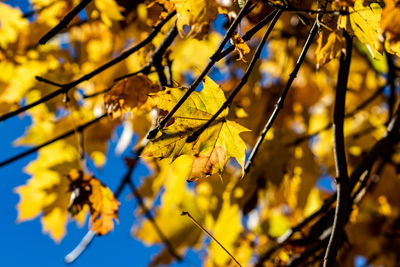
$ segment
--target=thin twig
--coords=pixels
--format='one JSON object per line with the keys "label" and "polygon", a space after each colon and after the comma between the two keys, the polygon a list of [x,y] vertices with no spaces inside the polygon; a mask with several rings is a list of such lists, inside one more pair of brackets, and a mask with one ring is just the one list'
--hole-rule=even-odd
{"label": "thin twig", "polygon": [[54,27],[39,40],[39,44],[44,44],[58,33],[63,29],[68,26],[69,22],[82,10],[92,1],[90,0],[83,0],[72,10]]}
{"label": "thin twig", "polygon": [[0,122],[17,115],[21,113],[47,101],[52,99],[57,96],[65,93],[76,86],[84,81],[88,80],[107,69],[111,67],[125,59],[143,47],[154,39],[161,29],[176,13],[176,11],[173,11],[161,22],[157,25],[149,35],[142,41],[133,47],[127,50],[121,54],[117,57],[89,73],[74,81],[70,83],[64,85],[57,90],[51,93],[32,103],[22,107],[14,111],[4,114],[0,118]]}
{"label": "thin twig", "polygon": [[252,0],[247,0],[246,3],[239,13],[235,20],[232,23],[226,33],[222,41],[217,49],[214,54],[210,57],[210,61],[203,71],[198,77],[191,85],[186,92],[178,102],[173,108],[159,124],[155,129],[151,130],[147,136],[148,139],[153,139],[157,134],[167,123],[175,113],[180,107],[195,90],[203,79],[207,74],[214,64],[218,61],[219,55],[230,38],[241,20],[252,8]]}
{"label": "thin twig", "polygon": [[184,210],[181,214],[181,216],[185,216],[185,215],[189,217],[197,227],[198,227],[203,231],[219,245],[232,259],[233,260],[237,263],[237,265],[241,267],[241,265],[236,259],[221,243],[208,231],[193,217],[192,216],[189,212],[185,211]]}
{"label": "thin twig", "polygon": [[272,31],[282,12],[280,9],[276,14],[259,44],[255,52],[245,73],[237,87],[236,87],[228,98],[219,109],[205,124],[185,140],[189,143],[194,142],[202,133],[202,132],[210,126],[220,114],[223,111],[231,104],[234,98],[241,89],[247,82],[249,77],[253,70],[255,65],[261,54],[263,48],[268,37]]}
{"label": "thin twig", "polygon": [[344,230],[347,220],[348,209],[350,205],[349,201],[350,197],[350,190],[345,149],[344,134],[344,129],[343,129],[345,113],[345,101],[350,67],[352,50],[352,39],[344,30],[344,35],[346,39],[346,53],[342,52],[340,58],[340,63],[338,75],[334,111],[333,127],[334,135],[334,154],[336,170],[337,196],[337,202],[332,230],[325,254],[323,265],[325,267],[332,267],[335,265],[337,252],[343,236]]}
{"label": "thin twig", "polygon": [[49,80],[43,77],[39,76],[35,76],[35,78],[37,81],[49,84],[53,86],[60,87],[64,86],[63,85],[59,83],[52,81]]}
{"label": "thin twig", "polygon": [[150,64],[154,66],[158,75],[160,83],[163,87],[168,85],[168,81],[166,77],[164,72],[164,68],[162,64],[162,60],[165,53],[168,47],[171,45],[175,38],[178,34],[178,30],[176,24],[170,29],[165,38],[156,50],[152,56]]}
{"label": "thin twig", "polygon": [[113,86],[111,86],[107,88],[100,91],[95,92],[91,94],[84,94],[81,96],[85,99],[94,97],[105,93],[111,90]]}
{"label": "thin twig", "polygon": [[253,162],[254,158],[258,151],[265,137],[275,120],[283,106],[287,93],[288,93],[292,83],[296,77],[299,70],[303,62],[307,52],[318,31],[319,25],[317,19],[314,23],[306,41],[302,51],[297,61],[295,68],[289,76],[289,78],[283,91],[275,106],[275,108],[273,112],[269,118],[254,147],[245,165],[243,177],[248,173]]}
{"label": "thin twig", "polygon": [[77,128],[64,133],[48,141],[34,147],[28,150],[10,158],[1,162],[0,163],[0,168],[11,163],[15,161],[31,154],[46,146],[51,144],[59,140],[63,139],[72,135],[77,131],[77,132],[81,132],[86,128],[95,123],[108,116],[106,115],[108,114],[104,114],[84,124],[77,127]]}

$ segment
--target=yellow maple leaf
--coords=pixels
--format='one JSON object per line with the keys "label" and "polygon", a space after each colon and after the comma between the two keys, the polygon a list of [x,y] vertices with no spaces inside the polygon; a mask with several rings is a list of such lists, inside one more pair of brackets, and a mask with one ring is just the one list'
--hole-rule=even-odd
{"label": "yellow maple leaf", "polygon": [[18,214],[18,221],[22,221],[31,220],[42,214],[41,220],[43,228],[43,232],[47,233],[57,242],[61,241],[66,232],[67,214],[67,210],[70,198],[70,194],[68,191],[68,180],[56,170],[62,164],[74,164],[74,162],[79,155],[73,147],[69,146],[66,142],[62,140],[40,150],[38,159],[30,163],[26,169],[27,173],[31,174],[32,178],[24,185],[18,187],[14,190],[20,195],[20,200],[17,206]]}
{"label": "yellow maple leaf", "polygon": [[386,39],[385,46],[388,51],[393,53],[400,54],[400,7],[398,1],[390,0],[385,0],[385,8],[383,9],[381,23],[381,29],[384,34]]}
{"label": "yellow maple leaf", "polygon": [[119,117],[125,112],[141,106],[147,101],[148,93],[156,91],[157,87],[147,76],[139,74],[119,81],[110,91],[105,94],[104,98],[105,106],[109,114],[110,114],[114,117]]}
{"label": "yellow maple leaf", "polygon": [[356,0],[353,7],[349,7],[350,15],[345,15],[340,17],[338,22],[339,28],[343,28],[350,33],[355,35],[359,41],[367,46],[369,50],[374,58],[378,52],[382,50],[378,38],[379,33],[382,10],[382,8],[379,3],[374,2],[366,4],[364,0]]}
{"label": "yellow maple leaf", "polygon": [[[190,97],[186,100],[167,124],[160,135],[149,143],[141,155],[150,157],[163,158],[169,157],[175,159],[181,155],[189,155],[194,156],[193,168],[189,180],[194,180],[200,177],[222,172],[228,160],[232,157],[236,159],[241,166],[244,166],[246,145],[239,135],[241,132],[248,131],[246,128],[236,123],[225,118],[228,114],[228,109],[224,110],[218,117],[199,137],[194,143],[186,143],[186,138],[210,119],[222,105],[225,101],[224,93],[216,83],[209,78],[207,76],[203,82],[204,87],[201,92],[193,92]],[[156,107],[164,112],[171,110],[186,92],[186,89],[174,88],[168,88],[166,90],[150,96]]]}
{"label": "yellow maple leaf", "polygon": [[333,59],[339,56],[342,48],[345,47],[345,41],[343,35],[338,31],[330,31],[326,29],[323,29],[319,36],[317,41],[318,45],[315,54],[316,54],[317,68],[318,68]]}
{"label": "yellow maple leaf", "polygon": [[212,21],[215,19],[218,14],[218,7],[215,0],[171,0],[175,4],[178,16],[177,25],[179,32],[181,36],[192,36],[198,39],[202,39],[205,34],[207,34],[211,26]]}

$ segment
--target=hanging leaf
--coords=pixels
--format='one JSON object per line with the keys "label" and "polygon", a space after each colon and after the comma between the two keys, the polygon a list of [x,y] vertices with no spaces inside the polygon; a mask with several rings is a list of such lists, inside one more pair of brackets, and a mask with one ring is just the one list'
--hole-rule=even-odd
{"label": "hanging leaf", "polygon": [[[149,157],[164,158],[168,157],[174,160],[181,155],[190,155],[194,156],[193,170],[190,176],[190,180],[194,180],[200,177],[222,172],[228,160],[234,157],[242,167],[245,159],[245,144],[239,135],[247,129],[240,125],[225,118],[228,114],[228,110],[223,111],[215,121],[199,137],[194,143],[186,143],[186,138],[190,136],[193,132],[207,122],[225,101],[224,93],[217,84],[209,78],[207,76],[203,82],[204,87],[202,91],[192,93],[188,100],[184,102],[158,137],[150,142],[146,147],[142,155]],[[150,96],[155,106],[162,111],[170,111],[186,92],[186,89],[174,88],[167,88],[167,90]]]}
{"label": "hanging leaf", "polygon": [[77,170],[71,170],[67,177],[70,182],[68,190],[72,192],[71,201],[68,210],[73,216],[82,210],[88,204],[91,216],[90,220],[91,226],[91,230],[95,231],[97,235],[104,235],[114,228],[113,218],[118,222],[118,213],[119,203],[115,198],[111,190],[94,177],[92,177],[87,174]]}
{"label": "hanging leaf", "polygon": [[104,97],[104,102],[108,113],[114,118],[118,117],[131,110],[135,108],[139,108],[147,101],[148,93],[156,91],[157,87],[147,76],[140,74],[118,81]]}

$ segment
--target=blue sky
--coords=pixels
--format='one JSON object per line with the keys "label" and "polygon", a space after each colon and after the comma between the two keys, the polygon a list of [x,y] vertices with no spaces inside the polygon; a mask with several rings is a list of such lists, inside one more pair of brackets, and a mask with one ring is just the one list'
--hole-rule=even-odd
{"label": "blue sky", "polygon": [[[87,225],[82,228],[78,228],[75,223],[70,223],[67,230],[67,234],[60,244],[56,244],[46,235],[42,234],[41,229],[40,219],[16,224],[17,213],[16,208],[19,198],[13,191],[14,188],[25,183],[29,176],[23,173],[22,169],[29,161],[34,159],[37,155],[31,155],[0,169],[1,183],[0,192],[1,212],[5,215],[0,222],[3,244],[0,250],[0,255],[2,259],[2,266],[27,266],[31,265],[38,266],[67,266],[63,261],[65,255],[71,251],[86,233]],[[109,235],[95,238],[92,244],[72,266],[76,267],[83,266],[105,266],[109,265],[126,266],[145,266],[149,261],[152,255],[158,251],[160,247],[156,246],[149,248],[132,238],[130,234],[130,229],[135,220],[133,213],[137,203],[133,200],[127,200],[128,190],[124,190],[121,197],[120,216],[120,222]],[[13,140],[23,134],[25,129],[30,123],[30,117],[26,116],[22,119],[16,117],[1,123],[0,145],[2,149],[0,161],[26,149],[22,147],[12,147]],[[114,156],[115,141],[110,141],[109,160],[107,164],[99,174],[99,178],[107,184],[111,189],[115,190],[126,168],[123,163],[121,157]],[[136,182],[147,172],[142,166],[134,174]],[[120,127],[115,134],[121,134]],[[188,266],[184,263],[174,266]],[[192,252],[191,263],[195,257]]]}

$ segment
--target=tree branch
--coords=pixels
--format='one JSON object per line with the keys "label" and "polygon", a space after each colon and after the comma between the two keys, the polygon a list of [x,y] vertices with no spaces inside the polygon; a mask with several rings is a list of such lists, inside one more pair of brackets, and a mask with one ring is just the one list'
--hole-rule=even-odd
{"label": "tree branch", "polygon": [[154,66],[158,75],[160,83],[163,87],[167,86],[168,85],[168,81],[166,77],[164,72],[164,68],[162,64],[163,56],[170,45],[171,45],[175,38],[178,34],[178,30],[176,24],[170,29],[165,38],[158,48],[157,48],[152,56],[151,61],[149,64]]}
{"label": "tree branch", "polygon": [[255,65],[261,54],[261,52],[269,35],[272,31],[282,12],[280,9],[275,15],[273,20],[269,26],[267,30],[259,44],[255,52],[245,73],[237,87],[236,87],[228,98],[215,114],[200,128],[185,140],[189,143],[194,141],[200,136],[202,132],[210,126],[220,114],[223,111],[230,105],[234,98],[241,89],[247,82],[250,75]]}
{"label": "tree branch", "polygon": [[396,87],[395,82],[396,76],[395,67],[392,56],[389,53],[385,52],[387,62],[388,72],[388,83],[390,91],[388,99],[388,123],[389,123],[392,117],[396,100]]}
{"label": "tree branch", "polygon": [[218,61],[219,55],[223,49],[225,45],[231,37],[236,28],[242,19],[252,8],[252,0],[247,0],[246,3],[230,26],[223,39],[219,46],[215,52],[210,58],[210,60],[208,64],[203,71],[198,77],[191,85],[186,92],[175,106],[159,124],[155,129],[151,130],[147,136],[147,139],[153,139],[157,134],[167,123],[184,102],[185,102],[190,95],[198,86],[203,79],[207,74],[214,64]]}
{"label": "tree branch", "polygon": [[297,61],[296,65],[294,69],[290,75],[282,94],[276,103],[275,108],[273,112],[269,118],[254,147],[245,165],[243,177],[248,173],[253,162],[254,158],[258,151],[265,137],[275,120],[283,106],[287,93],[288,93],[292,83],[296,77],[299,70],[303,62],[307,52],[318,31],[319,25],[317,19],[314,23],[306,41],[302,51]]}
{"label": "tree branch", "polygon": [[39,40],[39,44],[44,44],[58,33],[67,26],[72,19],[82,10],[92,1],[90,0],[83,0],[72,10],[54,27]]}
{"label": "tree branch", "polygon": [[331,235],[329,240],[324,258],[323,267],[332,267],[335,265],[337,252],[343,236],[345,226],[347,222],[350,196],[350,190],[345,149],[344,135],[343,124],[344,126],[345,102],[346,94],[351,60],[352,46],[352,39],[344,30],[344,35],[346,39],[346,52],[341,52],[336,91],[333,125],[334,137],[334,154],[337,178],[336,177],[337,189],[337,201]]}
{"label": "tree branch", "polygon": [[86,128],[95,123],[108,116],[106,115],[108,114],[104,114],[84,124],[79,126],[75,129],[73,129],[46,142],[36,146],[28,150],[10,158],[1,162],[0,163],[0,168],[11,163],[15,161],[31,154],[46,146],[51,144],[59,140],[63,139],[72,135],[77,131],[77,132],[81,132]]}

